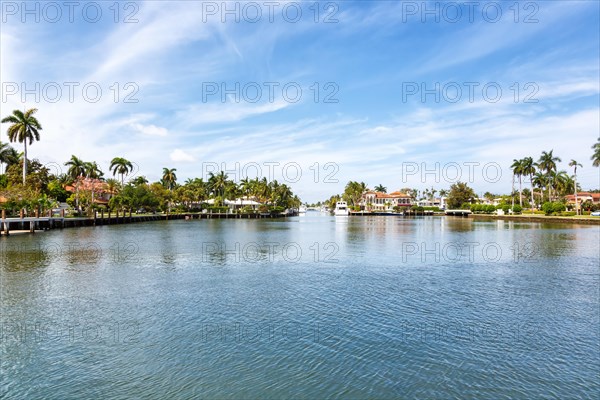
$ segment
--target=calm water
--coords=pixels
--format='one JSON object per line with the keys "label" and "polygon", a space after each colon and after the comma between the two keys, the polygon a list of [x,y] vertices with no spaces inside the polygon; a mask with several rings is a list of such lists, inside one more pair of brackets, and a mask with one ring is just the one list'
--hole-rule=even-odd
{"label": "calm water", "polygon": [[161,222],[47,232],[33,236],[13,236],[0,240],[1,266],[0,397],[69,399],[90,398],[219,398],[492,398],[596,398],[600,393],[599,251],[600,231],[597,226],[554,225],[430,217],[415,219],[389,218],[337,218],[310,213],[306,216],[285,220],[214,220]]}

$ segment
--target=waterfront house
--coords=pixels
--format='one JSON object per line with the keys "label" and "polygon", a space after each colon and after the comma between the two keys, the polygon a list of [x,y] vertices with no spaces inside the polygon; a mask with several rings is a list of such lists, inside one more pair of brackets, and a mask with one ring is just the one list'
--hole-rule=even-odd
{"label": "waterfront house", "polygon": [[115,194],[108,189],[108,185],[104,181],[96,179],[87,178],[83,178],[76,181],[73,185],[69,185],[65,186],[65,190],[70,193],[76,193],[78,188],[81,194],[83,192],[93,193],[93,202],[94,204],[107,206],[110,199]]}
{"label": "waterfront house", "polygon": [[[246,197],[241,197],[243,198],[238,198],[234,200],[230,200],[226,199],[223,200],[223,206],[228,207],[232,212],[246,207],[249,207],[256,211],[263,204],[259,202],[252,198]],[[206,200],[206,204],[213,205],[215,204],[215,199]]]}
{"label": "waterfront house", "polygon": [[417,207],[418,206],[425,207],[437,207],[441,209],[445,209],[446,204],[445,200],[447,199],[444,197],[439,197],[441,198],[426,199],[420,200],[416,202]]}
{"label": "waterfront house", "polygon": [[[589,202],[595,204],[600,204],[600,193],[581,192],[577,194],[577,201],[580,205],[584,203]],[[575,207],[575,194],[571,195],[564,196],[568,206]]]}
{"label": "waterfront house", "polygon": [[367,191],[361,196],[360,206],[362,210],[373,211],[393,211],[394,207],[404,207],[408,208],[412,205],[410,195],[397,191],[391,193],[387,193],[372,191]]}

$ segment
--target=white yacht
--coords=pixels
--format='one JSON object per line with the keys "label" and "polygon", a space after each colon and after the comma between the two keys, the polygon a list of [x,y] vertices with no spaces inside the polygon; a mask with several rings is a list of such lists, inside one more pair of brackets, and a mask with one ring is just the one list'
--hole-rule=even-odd
{"label": "white yacht", "polygon": [[307,211],[307,207],[303,205],[302,204],[299,208],[299,214],[305,214]]}
{"label": "white yacht", "polygon": [[347,203],[344,201],[338,201],[335,208],[334,213],[335,216],[348,216],[349,214]]}

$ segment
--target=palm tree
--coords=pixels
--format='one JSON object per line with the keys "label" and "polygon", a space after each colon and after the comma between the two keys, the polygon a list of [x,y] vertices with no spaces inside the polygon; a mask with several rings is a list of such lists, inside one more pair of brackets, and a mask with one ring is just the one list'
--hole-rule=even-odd
{"label": "palm tree", "polygon": [[374,190],[378,192],[385,193],[387,193],[387,188],[385,187],[381,184],[380,184],[376,186],[375,186]]}
{"label": "palm tree", "polygon": [[19,164],[23,154],[22,152],[19,152],[15,149],[11,147],[10,146],[6,152],[5,159],[6,169],[15,164]]}
{"label": "palm tree", "polygon": [[223,198],[225,194],[225,188],[227,187],[228,179],[228,175],[222,171],[216,175],[211,172],[209,178],[209,184],[214,194]]}
{"label": "palm tree", "polygon": [[593,162],[593,166],[598,167],[600,167],[600,137],[599,137],[597,142],[592,146],[593,151],[594,149],[594,153],[591,158],[591,159]]}
{"label": "palm tree", "polygon": [[366,183],[362,182],[360,182],[360,187],[361,191],[363,194],[368,191],[369,191],[369,189]]}
{"label": "palm tree", "polygon": [[430,191],[429,192],[431,197],[430,198],[430,202],[431,200],[432,204],[435,199],[435,195],[437,192],[437,190],[432,187]]}
{"label": "palm tree", "polygon": [[547,175],[540,171],[539,171],[535,173],[533,177],[533,181],[532,181],[534,185],[540,188],[540,203],[543,203],[543,192],[544,188],[546,188],[548,184],[548,179]]}
{"label": "palm tree", "polygon": [[85,175],[90,181],[89,183],[91,187],[91,199],[92,205],[94,204],[95,192],[96,186],[102,177],[103,173],[96,162],[85,162]]}
{"label": "palm tree", "polygon": [[246,177],[246,178],[241,179],[240,184],[240,189],[245,196],[248,197],[252,189],[252,183],[253,181]]}
{"label": "palm tree", "polygon": [[271,195],[271,188],[268,183],[266,177],[263,177],[260,181],[257,177],[254,181],[253,189],[254,191],[254,196],[258,198],[260,202],[264,204],[270,199]]}
{"label": "palm tree", "polygon": [[551,174],[552,171],[556,171],[557,167],[556,163],[563,161],[558,157],[553,157],[553,150],[548,151],[550,152],[543,151],[538,162],[538,167],[547,173],[549,178],[548,185],[548,193],[549,201],[552,201],[552,197],[551,195],[554,182],[553,182]]}
{"label": "palm tree", "polygon": [[[575,160],[573,159],[567,164],[571,167],[574,167],[574,176],[573,174],[574,180],[574,187],[575,205],[576,213],[578,216],[579,212],[579,209],[577,193],[577,167],[581,167],[582,169],[582,165]],[[600,144],[600,139],[599,142]]]}
{"label": "palm tree", "polygon": [[138,176],[130,181],[133,185],[137,186],[147,184],[148,182],[147,178],[144,176]]}
{"label": "palm tree", "polygon": [[521,207],[522,205],[522,177],[523,171],[522,164],[522,160],[513,159],[513,164],[512,162],[511,168],[513,173],[512,186],[511,199],[512,197],[512,205],[514,208],[514,181],[516,176],[520,177],[519,178],[519,199]]}
{"label": "palm tree", "polygon": [[125,158],[120,157],[116,157],[111,160],[111,163],[109,168],[113,173],[114,177],[117,173],[121,175],[121,185],[125,184],[124,183],[124,176],[129,174],[133,169],[133,164]]}
{"label": "palm tree", "polygon": [[510,197],[512,201],[512,205],[514,208],[515,204],[515,176],[519,175],[521,172],[521,160],[518,160],[515,158],[512,163],[510,167],[513,174],[512,184],[512,188],[510,192]]}
{"label": "palm tree", "polygon": [[163,178],[162,176],[163,181],[168,189],[171,190],[174,188],[177,177],[175,173],[176,172],[176,168],[169,169],[167,168],[163,168]]}
{"label": "palm tree", "polygon": [[14,110],[12,115],[6,117],[0,121],[2,123],[11,123],[7,131],[9,139],[12,142],[18,141],[24,144],[23,177],[23,184],[26,184],[27,166],[27,140],[31,146],[34,140],[39,141],[40,139],[39,131],[43,129],[38,120],[32,115],[39,111],[35,108],[33,108],[28,110],[24,113],[19,110]]}
{"label": "palm tree", "polygon": [[69,167],[67,174],[73,179],[77,179],[86,175],[86,163],[74,155],[72,155],[71,159],[64,164],[64,165]]}
{"label": "palm tree", "polygon": [[71,159],[64,164],[64,165],[69,167],[67,174],[72,178],[75,183],[76,193],[76,207],[79,211],[79,182],[81,178],[85,176],[86,172],[86,163],[74,155],[72,155]]}
{"label": "palm tree", "polygon": [[10,156],[11,150],[12,149],[9,144],[0,142],[0,173],[4,172],[2,168],[4,164],[8,164],[10,160]]}
{"label": "palm tree", "polygon": [[101,179],[103,175],[103,173],[96,162],[85,162],[84,165],[85,174],[84,174],[87,178],[96,179]]}
{"label": "palm tree", "polygon": [[107,179],[106,182],[106,190],[109,194],[114,195],[118,192],[120,185],[120,183],[115,179]]}
{"label": "palm tree", "polygon": [[554,185],[555,190],[555,194],[563,194],[567,192],[572,192],[573,180],[569,176],[566,171],[562,170],[563,171],[556,171],[550,172],[549,176],[551,181]]}
{"label": "palm tree", "polygon": [[523,175],[528,175],[530,179],[531,189],[531,208],[534,209],[534,188],[533,175],[536,171],[534,162],[532,157],[526,157],[521,160],[521,171]]}

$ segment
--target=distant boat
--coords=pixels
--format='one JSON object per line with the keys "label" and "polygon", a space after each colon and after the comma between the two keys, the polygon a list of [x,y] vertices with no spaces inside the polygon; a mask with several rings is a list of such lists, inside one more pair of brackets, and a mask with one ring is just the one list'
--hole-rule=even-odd
{"label": "distant boat", "polygon": [[335,208],[334,213],[335,216],[348,216],[349,214],[347,203],[344,201],[338,201]]}
{"label": "distant boat", "polygon": [[306,206],[302,205],[301,205],[299,209],[299,214],[305,214],[307,210]]}

